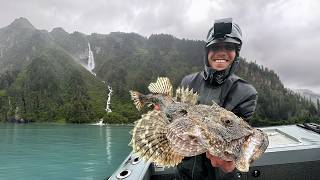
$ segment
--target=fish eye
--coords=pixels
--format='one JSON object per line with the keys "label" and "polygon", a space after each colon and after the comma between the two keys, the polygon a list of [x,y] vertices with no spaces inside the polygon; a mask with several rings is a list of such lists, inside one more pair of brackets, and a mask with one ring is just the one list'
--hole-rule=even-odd
{"label": "fish eye", "polygon": [[191,140],[196,140],[198,138],[196,136],[192,135],[188,135],[188,138]]}
{"label": "fish eye", "polygon": [[154,104],[153,103],[149,103],[148,102],[147,107],[153,109],[154,108]]}
{"label": "fish eye", "polygon": [[187,115],[188,112],[184,109],[180,110],[179,113],[181,113],[183,115]]}
{"label": "fish eye", "polygon": [[232,121],[231,120],[227,118],[223,118],[222,121],[225,125],[231,125],[232,123]]}

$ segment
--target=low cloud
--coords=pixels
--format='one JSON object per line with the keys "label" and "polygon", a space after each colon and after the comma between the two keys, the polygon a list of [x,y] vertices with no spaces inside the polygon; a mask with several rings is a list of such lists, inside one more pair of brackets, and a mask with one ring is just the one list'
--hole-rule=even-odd
{"label": "low cloud", "polygon": [[275,71],[286,86],[294,88],[308,88],[320,93],[320,60],[318,60],[318,47],[320,47],[320,24],[317,19],[320,15],[320,1],[312,0],[307,1],[299,0],[275,0],[265,1],[247,0],[243,1],[233,0],[208,0],[204,1],[186,0],[173,1],[169,0],[150,1],[146,0],[134,0],[130,1],[120,0],[100,0],[92,1],[80,0],[76,1],[68,0],[54,0],[50,1],[34,0],[25,1],[21,0],[12,1],[4,0],[0,9],[0,27],[8,26],[16,17],[27,17],[37,29],[45,29],[50,31],[55,27],[62,27],[69,32],[78,31],[88,34],[95,33],[107,34],[114,31],[135,32],[147,37],[154,33],[168,33],[180,38],[204,40],[207,32],[217,18],[232,17],[242,28],[244,39],[244,45],[241,54],[248,59]]}

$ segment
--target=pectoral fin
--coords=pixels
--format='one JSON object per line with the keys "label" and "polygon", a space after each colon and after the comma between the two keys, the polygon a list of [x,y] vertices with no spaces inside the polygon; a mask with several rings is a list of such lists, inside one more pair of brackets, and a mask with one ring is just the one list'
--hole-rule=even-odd
{"label": "pectoral fin", "polygon": [[166,136],[168,131],[167,127],[169,123],[164,113],[160,111],[153,110],[148,112],[147,114],[142,116],[142,118],[137,121],[135,126],[132,132],[132,137],[131,144],[135,153],[146,161],[150,161],[154,162],[159,165],[166,166],[174,166],[178,164],[182,161],[183,157],[175,152],[171,147],[169,141]]}

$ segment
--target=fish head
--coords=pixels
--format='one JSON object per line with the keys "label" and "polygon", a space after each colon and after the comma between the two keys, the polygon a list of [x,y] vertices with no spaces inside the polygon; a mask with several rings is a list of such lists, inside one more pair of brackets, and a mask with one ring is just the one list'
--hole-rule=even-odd
{"label": "fish head", "polygon": [[206,125],[202,134],[210,140],[204,141],[209,152],[209,153],[217,156],[224,160],[230,161],[234,161],[238,170],[245,172],[247,172],[251,163],[262,155],[266,149],[268,145],[268,140],[267,136],[263,131],[253,128],[245,121],[231,112],[223,109],[217,112],[209,114],[206,118],[207,119],[203,121]]}
{"label": "fish head", "polygon": [[149,94],[145,96],[146,101],[146,105],[150,108],[163,111],[166,111],[167,107],[174,103],[173,98],[170,96],[165,95],[161,94]]}
{"label": "fish head", "polygon": [[232,141],[239,140],[248,136],[252,134],[253,132],[253,128],[245,121],[241,118],[236,115],[232,112],[221,108],[221,110],[215,113],[209,115],[210,122],[215,122],[213,123],[209,123],[208,128],[209,132],[211,132],[218,136],[222,139],[227,143],[229,143]]}
{"label": "fish head", "polygon": [[162,104],[163,97],[161,95],[155,94],[147,94],[144,98],[145,103],[147,107],[154,107],[158,105],[160,106],[160,103],[162,106],[163,102]]}
{"label": "fish head", "polygon": [[246,122],[241,118],[237,116],[233,113],[222,108],[216,109],[208,108],[204,105],[199,105],[198,107],[197,114],[193,115],[194,119],[197,119],[198,122],[204,130],[204,134],[209,138],[211,138],[213,144],[220,142],[225,146],[230,144],[234,141],[240,141],[248,136],[253,133],[253,128]]}
{"label": "fish head", "polygon": [[147,107],[153,109],[163,110],[165,108],[171,103],[173,102],[173,98],[167,95],[162,94],[158,94],[152,93],[145,95],[139,92],[135,91],[130,91],[131,99],[133,100],[134,104],[139,111],[145,107]]}
{"label": "fish head", "polygon": [[169,104],[173,102],[172,91],[173,87],[170,81],[167,77],[158,77],[156,82],[150,83],[148,87],[148,88],[151,93],[146,95],[143,94],[133,90],[129,91],[131,96],[131,98],[134,102],[134,104],[138,110],[141,110],[145,105],[149,107],[153,107],[153,108],[158,110],[162,110]]}

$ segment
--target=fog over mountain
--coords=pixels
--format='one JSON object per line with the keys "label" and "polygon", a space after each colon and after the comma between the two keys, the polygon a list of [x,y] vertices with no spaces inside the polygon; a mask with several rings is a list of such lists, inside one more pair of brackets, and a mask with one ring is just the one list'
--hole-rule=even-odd
{"label": "fog over mountain", "polygon": [[67,0],[39,1],[40,0],[18,1],[2,0],[0,8],[0,27],[4,27],[9,24],[17,17],[26,17],[38,28],[50,31],[56,27],[62,27],[65,31],[70,33],[77,31],[87,34],[95,33],[106,34],[119,31],[126,32],[135,32],[144,36],[148,37],[152,34],[165,33],[180,38],[204,40],[207,32],[216,18],[231,17],[242,27],[244,42],[242,55],[249,60],[275,70],[285,85],[290,88],[307,89],[320,93],[320,62],[318,58],[318,47],[320,47],[320,22],[318,18],[320,14],[320,1],[314,0],[271,0],[267,1],[245,0],[241,1],[233,0],[205,0],[201,1],[191,0],[179,0],[175,1],[167,0],[152,1],[142,0],[127,1],[123,0],[105,0],[89,1],[81,0],[77,1]]}
{"label": "fog over mountain", "polygon": [[320,101],[320,94],[314,93],[313,91],[306,89],[294,89],[293,91],[299,94],[305,98],[305,99],[310,100],[317,106],[318,106],[318,102]]}

